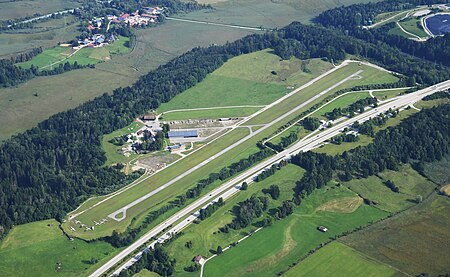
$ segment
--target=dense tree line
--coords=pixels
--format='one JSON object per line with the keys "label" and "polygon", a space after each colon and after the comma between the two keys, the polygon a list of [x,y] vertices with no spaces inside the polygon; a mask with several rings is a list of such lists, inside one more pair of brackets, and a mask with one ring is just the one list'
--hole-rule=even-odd
{"label": "dense tree line", "polygon": [[30,60],[34,57],[43,52],[43,51],[42,47],[36,47],[38,48],[33,48],[31,51],[23,53],[18,54],[13,57],[10,58],[13,64],[14,63],[18,63],[25,62]]}
{"label": "dense tree line", "polygon": [[344,142],[355,142],[359,140],[359,138],[357,135],[353,134],[341,134],[334,137],[330,140],[331,142],[331,143],[339,145]]}
{"label": "dense tree line", "polygon": [[422,99],[425,101],[429,101],[437,99],[450,99],[450,91],[440,91],[433,94],[427,96]]}
{"label": "dense tree line", "polygon": [[288,164],[288,161],[284,160],[283,160],[276,164],[275,164],[270,167],[265,169],[256,176],[255,181],[258,182],[262,181],[263,180],[276,173],[276,171],[282,169],[280,168]]}
{"label": "dense tree line", "polygon": [[302,125],[306,130],[313,131],[319,128],[320,126],[320,122],[318,118],[308,117],[304,119],[301,122]]}
{"label": "dense tree line", "polygon": [[173,275],[176,263],[176,259],[171,259],[164,247],[157,243],[154,248],[151,248],[143,252],[142,257],[127,269],[120,272],[119,277],[129,277],[133,276],[137,273],[144,269],[157,273],[162,276],[169,276]]}
{"label": "dense tree line", "polygon": [[228,228],[231,228],[236,230],[244,228],[250,225],[253,221],[261,216],[263,212],[267,210],[268,205],[268,201],[267,197],[257,197],[253,194],[251,197],[238,204],[234,209],[234,213],[235,217],[232,222],[228,224],[221,228],[223,231],[227,232]]}
{"label": "dense tree line", "polygon": [[353,103],[349,106],[345,108],[336,108],[334,109],[330,112],[325,113],[325,117],[326,117],[331,120],[334,120],[340,117],[346,115],[350,115],[348,116],[353,117],[356,112],[360,112],[360,113],[364,112],[365,107],[376,104],[377,103],[377,99],[372,97],[366,97],[368,98],[361,99]]}
{"label": "dense tree line", "polygon": [[288,136],[282,137],[280,143],[276,144],[271,143],[273,142],[267,141],[265,144],[269,147],[279,152],[283,151],[284,149],[290,145],[298,140],[298,137],[297,132],[293,131],[294,132],[290,132],[290,133]]}
{"label": "dense tree line", "polygon": [[203,220],[211,216],[214,212],[225,204],[225,203],[222,197],[216,202],[213,202],[215,203],[209,205],[205,208],[200,209],[199,215],[198,219]]}
{"label": "dense tree line", "polygon": [[262,192],[271,196],[271,198],[275,200],[279,198],[280,194],[280,189],[278,185],[272,185],[267,189],[263,189]]}

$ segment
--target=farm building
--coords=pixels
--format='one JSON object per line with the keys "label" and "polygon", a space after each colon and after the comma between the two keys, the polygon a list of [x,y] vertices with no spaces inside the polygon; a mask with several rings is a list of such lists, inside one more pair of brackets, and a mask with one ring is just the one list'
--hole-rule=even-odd
{"label": "farm building", "polygon": [[156,115],[152,114],[146,114],[148,115],[144,115],[142,118],[143,120],[148,121],[152,121],[156,120]]}
{"label": "farm building", "polygon": [[201,255],[198,255],[194,257],[193,261],[196,263],[203,264],[205,260]]}
{"label": "farm building", "polygon": [[181,152],[185,150],[186,149],[185,145],[180,144],[176,144],[168,147],[170,152],[172,153]]}
{"label": "farm building", "polygon": [[193,138],[198,137],[198,131],[196,130],[189,130],[185,131],[170,131],[168,134],[169,138]]}
{"label": "farm building", "polygon": [[318,229],[319,231],[323,232],[327,232],[328,230],[329,229],[323,226],[319,226]]}

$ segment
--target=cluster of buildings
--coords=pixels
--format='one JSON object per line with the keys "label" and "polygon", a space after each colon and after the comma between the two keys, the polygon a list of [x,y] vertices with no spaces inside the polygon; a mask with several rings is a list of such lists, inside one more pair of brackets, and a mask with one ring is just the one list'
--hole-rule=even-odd
{"label": "cluster of buildings", "polygon": [[138,11],[130,14],[126,13],[122,13],[120,16],[108,15],[107,18],[113,24],[117,24],[124,23],[132,27],[135,26],[145,26],[153,23],[157,23],[159,16],[163,13],[163,8],[159,7],[143,7],[141,13]]}
{"label": "cluster of buildings", "polygon": [[74,46],[73,49],[79,49],[85,47],[91,47],[95,48],[102,47],[110,43],[113,43],[117,38],[113,35],[112,34],[108,37],[102,34],[95,34],[90,37],[83,40],[79,40],[78,42],[79,46]]}

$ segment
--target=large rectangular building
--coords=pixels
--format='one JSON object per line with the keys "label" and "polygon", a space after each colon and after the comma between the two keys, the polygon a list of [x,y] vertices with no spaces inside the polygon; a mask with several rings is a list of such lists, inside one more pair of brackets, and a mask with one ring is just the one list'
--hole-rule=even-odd
{"label": "large rectangular building", "polygon": [[168,135],[170,139],[171,138],[191,138],[198,137],[198,131],[196,130],[185,130],[183,131],[169,131]]}

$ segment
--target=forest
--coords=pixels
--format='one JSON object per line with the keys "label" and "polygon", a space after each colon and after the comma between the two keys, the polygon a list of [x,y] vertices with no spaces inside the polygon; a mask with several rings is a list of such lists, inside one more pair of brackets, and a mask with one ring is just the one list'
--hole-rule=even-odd
{"label": "forest", "polygon": [[[377,45],[346,36],[338,30],[330,30],[316,26],[307,26],[300,23],[293,23],[288,26],[275,32],[258,35],[251,35],[237,41],[220,46],[212,46],[205,48],[196,48],[174,59],[168,63],[141,77],[134,85],[114,90],[112,94],[105,94],[69,111],[59,113],[42,122],[35,127],[4,142],[0,147],[0,224],[6,232],[14,225],[54,217],[60,218],[65,213],[73,209],[90,195],[103,194],[126,184],[137,175],[126,176],[113,168],[103,167],[106,157],[101,145],[102,136],[129,125],[134,119],[150,110],[155,109],[162,103],[170,100],[176,95],[200,82],[210,73],[219,67],[231,57],[272,47],[281,56],[289,57],[294,54],[301,58],[320,58],[337,60],[344,58],[343,53],[357,55],[389,69],[413,77],[423,83],[432,84],[450,78],[450,70],[441,66],[403,53],[399,50],[385,44]],[[10,72],[0,70],[2,76],[9,76]],[[225,176],[230,173],[224,171],[218,174]],[[298,45],[295,49],[290,46],[294,44]]]}
{"label": "forest", "polygon": [[442,0],[386,0],[381,2],[362,4],[357,4],[328,10],[319,15],[314,21],[328,28],[334,28],[343,30],[348,34],[357,38],[376,44],[382,42],[397,48],[405,53],[440,64],[450,66],[450,34],[440,37],[431,38],[424,42],[418,42],[398,35],[388,34],[389,30],[395,27],[395,22],[388,23],[378,28],[365,29],[360,27],[368,25],[374,20],[375,16],[382,13],[414,8],[418,5],[427,5],[443,3],[448,3],[448,1]]}

